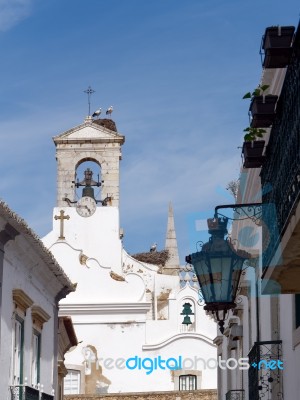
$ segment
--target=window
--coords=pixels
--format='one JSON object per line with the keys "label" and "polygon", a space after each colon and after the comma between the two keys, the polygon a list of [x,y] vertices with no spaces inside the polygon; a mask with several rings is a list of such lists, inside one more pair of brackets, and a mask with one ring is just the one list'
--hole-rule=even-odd
{"label": "window", "polygon": [[67,375],[64,379],[64,394],[79,394],[80,392],[80,371],[76,370],[68,370],[68,374]]}
{"label": "window", "polygon": [[14,321],[13,342],[13,384],[18,385],[23,383],[23,361],[24,327],[24,322],[17,314]]}
{"label": "window", "polygon": [[40,381],[40,363],[41,343],[41,334],[38,332],[34,330],[33,332],[32,343],[32,356],[31,375],[32,379],[31,380],[32,385],[36,385],[41,382]]}
{"label": "window", "polygon": [[12,290],[12,298],[14,306],[14,317],[12,329],[13,341],[12,339],[13,351],[12,376],[13,381],[12,384],[15,385],[19,385],[23,383],[23,367],[24,345],[24,321],[26,317],[26,310],[33,305],[33,301],[22,289],[16,288]]}
{"label": "window", "polygon": [[183,391],[186,390],[196,390],[197,388],[197,379],[196,375],[192,375],[188,374],[190,375],[183,375],[179,376],[179,390]]}

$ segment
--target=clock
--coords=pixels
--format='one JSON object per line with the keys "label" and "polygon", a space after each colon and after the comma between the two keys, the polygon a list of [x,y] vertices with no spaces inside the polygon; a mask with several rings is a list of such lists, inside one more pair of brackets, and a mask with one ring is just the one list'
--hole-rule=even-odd
{"label": "clock", "polygon": [[95,213],[96,209],[96,204],[95,200],[91,197],[87,196],[83,196],[77,203],[76,206],[76,210],[79,215],[83,217],[89,217],[93,215]]}

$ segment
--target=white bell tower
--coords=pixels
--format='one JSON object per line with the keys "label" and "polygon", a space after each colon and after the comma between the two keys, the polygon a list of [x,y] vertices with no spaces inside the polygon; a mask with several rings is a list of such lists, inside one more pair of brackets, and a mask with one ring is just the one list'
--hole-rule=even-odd
{"label": "white bell tower", "polygon": [[87,117],[83,124],[69,130],[53,138],[56,148],[57,172],[57,207],[64,207],[69,205],[76,200],[76,170],[80,164],[86,161],[92,161],[99,165],[101,169],[101,197],[99,200],[103,202],[106,198],[111,198],[107,205],[119,207],[119,163],[121,159],[121,146],[126,138],[117,132],[115,123],[109,119],[102,119],[94,120],[90,117]]}
{"label": "white bell tower", "polygon": [[[74,296],[80,293],[80,281],[75,271],[86,271],[82,267],[83,264],[87,268],[93,262],[105,269],[113,268],[114,273],[122,273],[122,245],[119,222],[119,165],[121,157],[121,146],[124,142],[125,138],[117,132],[115,123],[110,119],[94,119],[87,117],[82,125],[77,126],[53,138],[56,148],[57,170],[57,202],[53,212],[53,230],[43,239],[46,244],[60,261],[72,280],[78,283],[79,288]],[[99,293],[95,290],[83,295],[87,298],[99,298]],[[73,249],[73,255],[77,254],[71,266],[71,256],[67,254],[69,249]],[[82,170],[87,165],[80,165],[86,162],[92,167]],[[91,277],[90,282],[94,282],[96,277]],[[81,266],[77,270],[74,265]],[[96,172],[100,171],[98,179]]]}

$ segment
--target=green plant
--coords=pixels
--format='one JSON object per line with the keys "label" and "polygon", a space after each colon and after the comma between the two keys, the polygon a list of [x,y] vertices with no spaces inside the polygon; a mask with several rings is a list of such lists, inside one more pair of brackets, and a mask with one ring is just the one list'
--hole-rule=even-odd
{"label": "green plant", "polygon": [[264,133],[266,133],[266,130],[261,128],[256,128],[248,127],[244,129],[244,133],[245,131],[246,133],[244,136],[244,140],[247,141],[253,141],[259,138],[262,138]]}
{"label": "green plant", "polygon": [[269,88],[269,85],[260,85],[251,93],[252,92],[247,92],[243,97],[243,99],[253,99],[255,97],[260,96],[264,96],[264,92]]}

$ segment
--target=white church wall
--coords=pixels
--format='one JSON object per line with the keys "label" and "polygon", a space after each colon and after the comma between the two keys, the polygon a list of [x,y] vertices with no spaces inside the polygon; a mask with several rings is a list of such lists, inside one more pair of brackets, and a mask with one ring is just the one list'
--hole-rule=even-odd
{"label": "white church wall", "polygon": [[[98,121],[87,118],[84,123],[54,138],[57,150],[56,154],[58,163],[58,204],[64,207],[54,207],[53,222],[53,231],[44,238],[44,242],[60,263],[72,281],[77,284],[76,291],[60,302],[60,316],[68,315],[72,318],[79,344],[77,348],[66,355],[66,365],[80,373],[85,364],[84,385],[78,391],[88,394],[93,394],[99,392],[162,391],[178,389],[172,371],[160,369],[147,374],[146,368],[117,368],[115,362],[136,357],[140,359],[149,358],[148,362],[157,357],[192,357],[200,355],[206,359],[216,356],[216,348],[212,341],[215,334],[215,325],[197,305],[198,297],[197,291],[187,287],[181,291],[179,278],[177,274],[179,265],[172,266],[173,275],[164,275],[162,267],[138,261],[128,254],[122,247],[119,223],[118,196],[119,190],[119,163],[124,137],[98,125]],[[103,182],[101,197],[108,186],[113,188],[113,202],[104,207],[98,204],[96,212],[86,217],[81,216],[76,211],[76,205],[63,199],[65,192],[72,201],[76,185],[72,181],[77,168],[83,161],[94,161],[100,165]],[[191,302],[196,315],[191,316],[194,325],[187,330],[182,328],[182,307],[185,300]],[[210,369],[195,371],[196,373],[203,378],[203,388],[216,388],[216,370]],[[172,256],[176,256],[177,245],[176,239],[172,241]],[[62,222],[58,219],[62,210],[70,218]],[[169,209],[168,227],[173,227],[172,214]],[[89,182],[84,178],[85,185],[91,189]],[[191,365],[182,372],[194,369]],[[84,357],[91,357],[93,361],[89,366],[90,361]],[[65,159],[65,154],[73,155]]]}
{"label": "white church wall", "polygon": [[[157,369],[151,370],[151,363],[155,364],[155,359],[167,360],[171,358],[175,359],[182,370],[197,371],[202,371],[202,388],[209,388],[216,387],[216,348],[211,341],[196,334],[183,336],[177,335],[170,337],[168,341],[151,345],[143,345],[145,330],[145,324],[137,324],[133,322],[125,324],[94,325],[88,332],[85,325],[76,325],[77,334],[78,338],[85,337],[84,342],[76,349],[68,354],[68,364],[77,365],[83,365],[86,355],[86,365],[89,364],[89,348],[95,355],[95,348],[97,352],[96,369],[86,368],[86,380],[92,374],[98,378],[98,390],[102,387],[108,387],[108,392],[113,393],[128,391],[151,391],[152,389],[165,391],[175,389],[172,371],[168,369],[164,370],[157,365]],[[131,359],[129,366],[135,368],[131,370],[125,366],[127,359]],[[97,382],[93,389],[97,392]],[[145,366],[141,363],[147,358]],[[140,369],[138,363],[140,358],[141,362]]]}
{"label": "white church wall", "polygon": [[[62,209],[65,216],[69,216],[69,220],[64,220],[63,225],[64,230],[63,234],[70,246],[77,250],[81,250],[86,257],[98,260],[99,264],[105,268],[110,268],[117,273],[121,273],[121,252],[122,244],[120,239],[119,224],[119,211],[117,207],[97,207],[94,218],[82,218],[77,213],[75,207],[55,207],[53,214],[53,231],[43,238],[43,242],[48,247],[57,241],[60,235],[60,219],[54,220],[55,216],[59,216]],[[69,268],[67,266],[63,268]]]}

